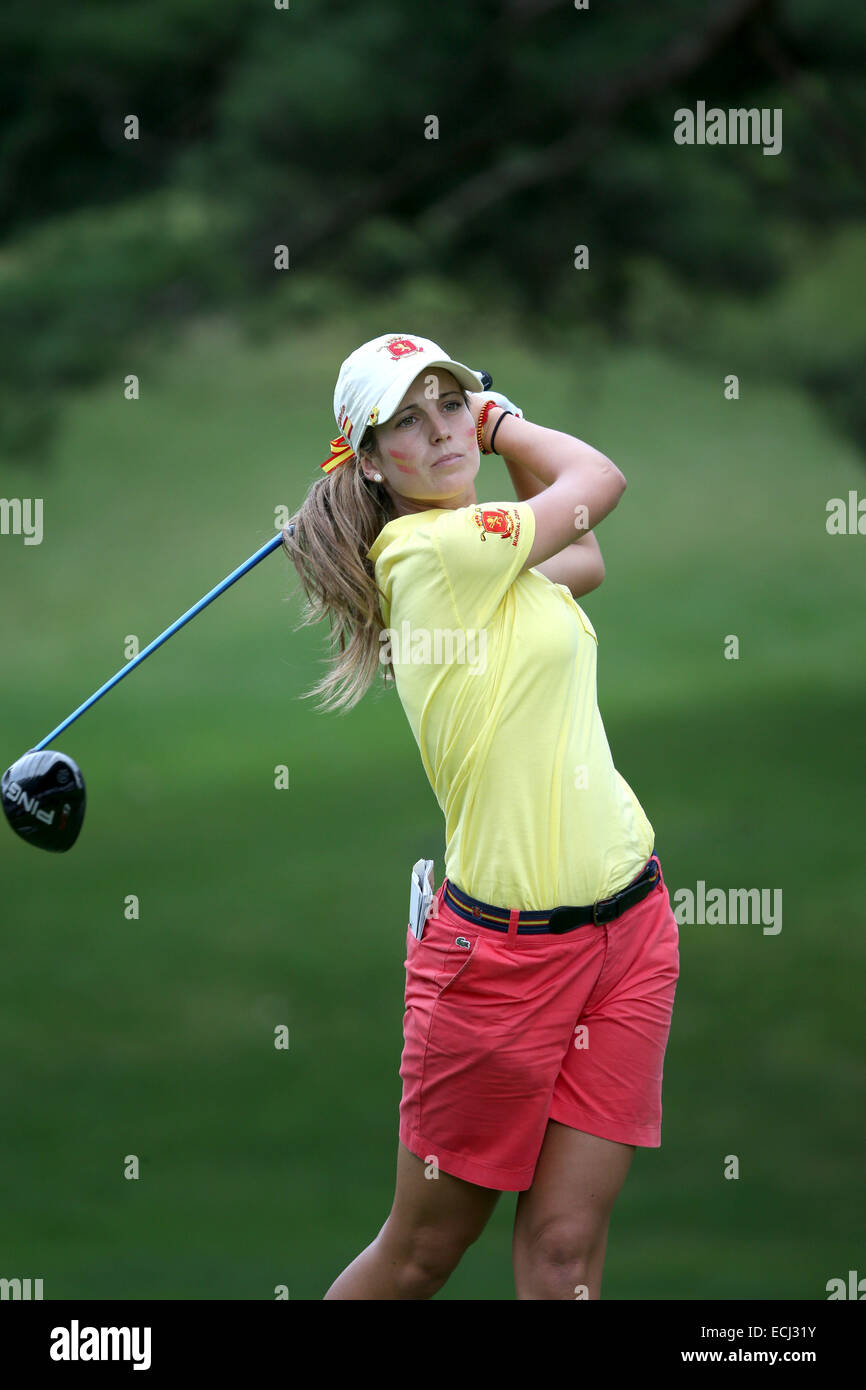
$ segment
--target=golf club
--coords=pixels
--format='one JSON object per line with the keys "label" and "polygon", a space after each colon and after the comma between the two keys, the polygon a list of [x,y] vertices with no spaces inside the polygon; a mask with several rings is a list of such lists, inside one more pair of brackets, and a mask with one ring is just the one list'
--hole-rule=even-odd
{"label": "golf club", "polygon": [[[0,798],[5,816],[14,832],[32,846],[55,852],[67,852],[78,839],[84,817],[86,802],[86,788],[81,770],[73,759],[58,750],[49,749],[47,745],[169,638],[282,543],[282,530],[216,586],[104,684],[49,734],[8,768],[0,781]],[[488,372],[478,372],[485,390],[490,390],[494,381]]]}
{"label": "golf club", "polygon": [[14,832],[30,844],[49,851],[64,852],[71,848],[79,835],[85,812],[86,791],[83,776],[76,762],[64,753],[46,748],[48,744],[186,623],[282,543],[281,531],[223,580],[111,678],[43,739],[8,768],[0,781],[0,797],[5,815]]}

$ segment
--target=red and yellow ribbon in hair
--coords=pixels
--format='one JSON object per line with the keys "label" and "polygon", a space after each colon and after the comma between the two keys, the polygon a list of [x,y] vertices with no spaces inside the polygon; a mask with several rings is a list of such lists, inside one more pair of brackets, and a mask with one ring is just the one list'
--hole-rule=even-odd
{"label": "red and yellow ribbon in hair", "polygon": [[332,454],[321,464],[322,470],[328,473],[340,465],[354,458],[354,451],[343,435],[339,435],[334,439],[330,440]]}

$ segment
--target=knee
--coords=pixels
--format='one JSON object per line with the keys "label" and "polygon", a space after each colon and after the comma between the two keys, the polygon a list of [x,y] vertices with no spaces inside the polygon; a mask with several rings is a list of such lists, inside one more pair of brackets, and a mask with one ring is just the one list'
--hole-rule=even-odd
{"label": "knee", "polygon": [[444,1283],[457,1266],[470,1242],[459,1235],[447,1230],[432,1228],[422,1228],[412,1234],[407,1253],[407,1265],[411,1276],[439,1286]]}
{"label": "knee", "polygon": [[598,1233],[564,1219],[551,1222],[536,1232],[525,1244],[520,1262],[522,1282],[530,1288],[538,1290],[537,1296],[552,1298],[578,1298],[583,1287],[591,1289],[593,1274],[592,1262],[598,1243]]}
{"label": "knee", "polygon": [[398,1280],[408,1290],[423,1290],[428,1296],[441,1288],[458,1264],[470,1242],[458,1234],[435,1227],[422,1227],[400,1234],[387,1231],[387,1224],[382,1236],[391,1249],[391,1258],[398,1271]]}

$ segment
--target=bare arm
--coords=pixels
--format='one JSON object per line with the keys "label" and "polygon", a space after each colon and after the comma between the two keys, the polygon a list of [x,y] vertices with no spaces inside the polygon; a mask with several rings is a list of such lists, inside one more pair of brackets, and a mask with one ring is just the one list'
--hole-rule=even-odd
{"label": "bare arm", "polygon": [[[612,461],[591,446],[573,436],[535,424],[509,414],[503,418],[496,437],[497,450],[507,462],[520,468],[519,481],[526,485],[525,471],[547,485],[524,499],[530,503],[535,516],[535,536],[524,568],[539,567],[587,533],[615,508],[627,485],[625,477]],[[484,432],[485,444],[502,413],[502,407],[496,406],[486,417]],[[481,394],[469,397],[476,421],[485,397]]]}
{"label": "bare arm", "polygon": [[[553,582],[565,585],[576,599],[599,587],[605,576],[605,566],[596,535],[593,531],[587,531],[565,545],[563,550],[534,567]],[[544,491],[545,484],[515,459],[503,457],[514,487],[517,500],[526,501]],[[496,441],[498,446],[502,430]]]}

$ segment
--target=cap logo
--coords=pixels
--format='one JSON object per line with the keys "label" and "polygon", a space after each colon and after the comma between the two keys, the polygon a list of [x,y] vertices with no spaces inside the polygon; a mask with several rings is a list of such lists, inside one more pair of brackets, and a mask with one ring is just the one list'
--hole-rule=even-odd
{"label": "cap logo", "polygon": [[425,350],[407,338],[401,338],[397,337],[389,340],[383,346],[386,348],[393,360],[397,360],[409,354],[416,352],[421,352]]}

